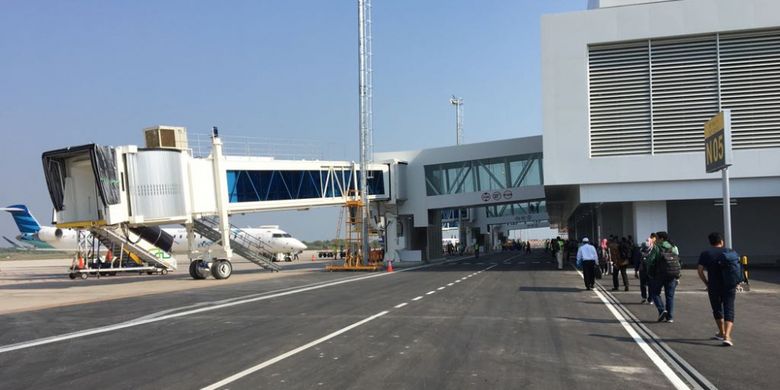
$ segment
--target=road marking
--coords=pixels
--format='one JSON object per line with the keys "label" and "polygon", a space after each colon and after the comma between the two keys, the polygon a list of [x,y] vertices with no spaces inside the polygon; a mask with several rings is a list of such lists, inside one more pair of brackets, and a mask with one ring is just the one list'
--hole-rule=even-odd
{"label": "road marking", "polygon": [[397,308],[395,309],[401,308],[407,305],[409,303],[405,302],[400,304],[399,304],[393,307]]}
{"label": "road marking", "polygon": [[426,295],[430,295],[435,293],[437,291],[430,291],[426,293]]}
{"label": "road marking", "polygon": [[460,283],[461,281],[461,279],[458,279],[457,281],[456,279],[454,283]]}
{"label": "road marking", "polygon": [[453,283],[448,283],[447,286],[452,286],[455,284]]}
{"label": "road marking", "polygon": [[[632,338],[652,361],[670,381],[676,389],[682,390],[690,388],[672,369],[652,348],[644,338],[642,338],[623,316],[614,308],[612,303],[608,301],[600,291],[595,289],[593,290],[599,298]],[[584,275],[578,270],[577,271],[584,279]]]}
{"label": "road marking", "polygon": [[388,313],[388,311],[383,311],[339,330],[323,337],[292,350],[254,366],[244,370],[220,381],[203,388],[203,390],[210,390],[217,389],[249,375],[271,365],[333,338],[382,316]]}
{"label": "road marking", "polygon": [[[0,346],[0,354],[13,351],[30,348],[62,341],[85,337],[167,320],[216,310],[280,297],[319,289],[378,277],[382,277],[413,270],[435,266],[435,263],[415,267],[400,269],[393,273],[380,273],[356,277],[349,277],[333,281],[312,284],[297,288],[293,287],[279,290],[277,293],[269,292],[264,295],[258,296],[254,294],[243,297],[234,298],[218,301],[222,303],[205,307],[201,307],[176,313],[150,317],[146,316],[136,319],[116,324],[93,328],[82,331],[31,340],[4,346]],[[180,308],[194,307],[191,305]],[[170,309],[166,312],[178,309]]]}
{"label": "road marking", "polygon": [[412,301],[417,301],[423,298],[423,296],[420,296],[413,298]]}
{"label": "road marking", "polygon": [[436,289],[438,290],[442,290],[446,288],[443,286],[438,288]]}

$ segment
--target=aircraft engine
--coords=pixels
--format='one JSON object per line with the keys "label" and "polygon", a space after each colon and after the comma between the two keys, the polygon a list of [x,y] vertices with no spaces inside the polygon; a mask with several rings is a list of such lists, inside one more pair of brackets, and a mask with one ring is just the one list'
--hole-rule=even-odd
{"label": "aircraft engine", "polygon": [[39,239],[43,241],[47,241],[48,242],[61,240],[63,236],[63,230],[59,228],[54,229],[44,229],[40,230],[37,234]]}

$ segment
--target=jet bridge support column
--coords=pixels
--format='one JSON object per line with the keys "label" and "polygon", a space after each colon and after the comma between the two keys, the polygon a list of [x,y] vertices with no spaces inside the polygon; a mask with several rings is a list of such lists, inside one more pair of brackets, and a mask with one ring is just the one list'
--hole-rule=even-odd
{"label": "jet bridge support column", "polygon": [[219,228],[222,238],[222,242],[220,243],[224,250],[226,259],[229,261],[232,257],[232,252],[230,244],[230,226],[228,218],[228,194],[225,170],[222,166],[223,161],[222,144],[221,140],[218,136],[218,130],[214,126],[212,137],[212,152],[215,190],[217,209],[220,221]]}

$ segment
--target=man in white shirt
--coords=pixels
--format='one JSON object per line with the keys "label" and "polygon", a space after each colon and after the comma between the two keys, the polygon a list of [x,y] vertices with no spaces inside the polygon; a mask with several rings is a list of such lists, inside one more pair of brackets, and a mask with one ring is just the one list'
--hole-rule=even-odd
{"label": "man in white shirt", "polygon": [[595,283],[595,269],[598,263],[598,256],[595,247],[589,244],[589,239],[585,236],[582,240],[582,244],[578,250],[576,260],[577,262],[577,266],[583,268],[584,279],[585,285],[587,290],[593,290]]}

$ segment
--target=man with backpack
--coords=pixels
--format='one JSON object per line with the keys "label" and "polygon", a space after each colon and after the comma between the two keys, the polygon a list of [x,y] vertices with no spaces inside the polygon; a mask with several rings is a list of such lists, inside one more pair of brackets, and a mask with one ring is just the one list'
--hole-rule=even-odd
{"label": "man with backpack", "polygon": [[737,285],[742,281],[742,272],[738,254],[734,251],[725,247],[721,233],[713,232],[708,237],[711,247],[700,254],[698,265],[698,273],[700,278],[706,286],[718,332],[713,338],[722,342],[724,346],[734,346],[731,337],[735,314],[735,301]]}
{"label": "man with backpack", "polygon": [[[650,281],[650,295],[659,313],[658,322],[673,322],[674,297],[681,271],[678,248],[669,240],[668,233],[664,231],[656,232],[656,242],[646,259]],[[665,305],[660,296],[661,290],[664,289],[665,299]]]}
{"label": "man with backpack", "polygon": [[627,274],[627,267],[630,261],[632,248],[627,239],[624,237],[618,242],[613,242],[610,246],[610,253],[613,263],[613,272],[612,276],[613,282],[613,287],[612,291],[619,291],[619,285],[618,274],[621,274],[625,291],[629,291],[629,284]]}

